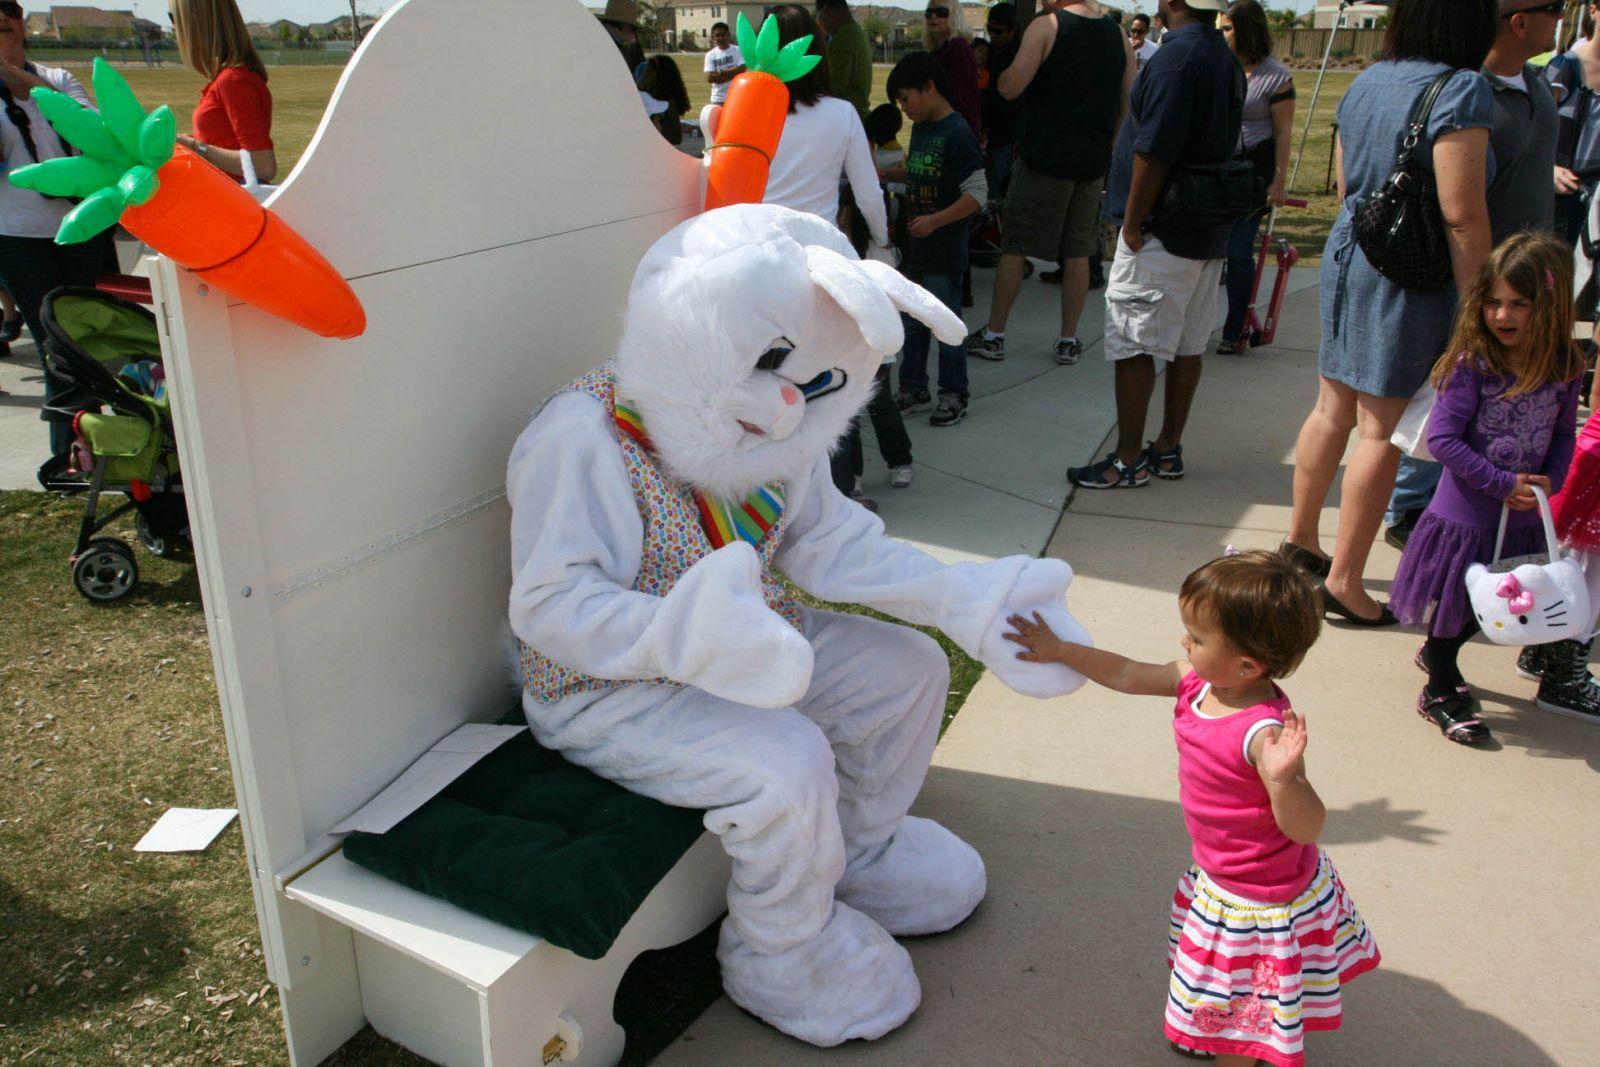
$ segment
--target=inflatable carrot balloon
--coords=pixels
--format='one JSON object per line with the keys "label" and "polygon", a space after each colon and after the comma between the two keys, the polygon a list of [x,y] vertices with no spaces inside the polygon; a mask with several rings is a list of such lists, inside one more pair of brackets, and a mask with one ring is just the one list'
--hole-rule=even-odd
{"label": "inflatable carrot balloon", "polygon": [[83,198],[63,221],[55,240],[63,244],[80,242],[119,222],[151,247],[236,298],[323,336],[349,338],[364,332],[365,311],[345,280],[308,242],[222,172],[175,142],[175,119],[165,105],[147,115],[123,78],[102,59],[95,59],[92,78],[99,114],[50,89],[35,88],[31,95],[58,133],[83,153],[18,168],[9,178],[15,185],[55,196]]}
{"label": "inflatable carrot balloon", "polygon": [[735,203],[760,203],[763,197],[771,160],[778,146],[789,103],[789,93],[785,83],[806,74],[820,62],[820,56],[806,54],[812,38],[809,34],[778,48],[779,31],[774,16],[768,15],[758,37],[743,13],[737,17],[737,39],[748,69],[733,80],[720,116],[707,177],[706,210]]}

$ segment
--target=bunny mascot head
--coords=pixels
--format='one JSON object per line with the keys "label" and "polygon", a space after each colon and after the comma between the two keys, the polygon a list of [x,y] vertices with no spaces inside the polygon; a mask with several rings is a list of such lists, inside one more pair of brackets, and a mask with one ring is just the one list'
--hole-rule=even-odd
{"label": "bunny mascot head", "polygon": [[947,660],[934,641],[905,626],[803,607],[775,574],[821,599],[860,603],[915,623],[937,625],[1019,691],[1043,697],[1071,692],[1083,679],[1062,667],[1018,662],[1003,637],[1009,613],[1040,611],[1064,637],[1089,640],[1064,606],[1071,570],[1064,562],[1020,557],[948,566],[885,536],[882,522],[834,489],[827,455],[867,399],[879,364],[902,344],[901,314],[917,317],[948,342],[962,337],[960,318],[887,266],[858,260],[841,234],[821,219],[775,206],[735,205],[702,214],[667,233],[644,255],[631,287],[622,341],[614,359],[550,398],[518,440],[508,469],[515,575],[509,613],[521,650],[525,711],[540,742],[641,794],[699,810],[734,862],[719,950],[725,987],[736,1003],[788,1033],[821,1046],[882,1035],[915,1011],[921,992],[908,955],[894,937],[944,931],[962,922],[985,894],[985,867],[975,850],[939,824],[906,814],[921,787],[940,726],[948,682]]}
{"label": "bunny mascot head", "polygon": [[859,260],[841,232],[818,217],[775,206],[741,205],[718,209],[678,226],[657,242],[640,263],[632,285],[627,323],[615,366],[619,391],[635,403],[667,468],[680,480],[734,500],[763,483],[795,477],[835,446],[868,399],[879,364],[902,346],[901,311],[926,322],[940,339],[956,344],[965,336],[963,322],[928,293],[885,264]]}

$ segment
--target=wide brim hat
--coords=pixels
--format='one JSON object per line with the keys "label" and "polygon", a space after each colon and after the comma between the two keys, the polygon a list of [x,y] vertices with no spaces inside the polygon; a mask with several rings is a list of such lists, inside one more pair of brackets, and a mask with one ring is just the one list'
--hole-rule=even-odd
{"label": "wide brim hat", "polygon": [[639,10],[635,0],[607,0],[606,6],[599,18],[602,22],[628,26],[637,29],[639,25]]}

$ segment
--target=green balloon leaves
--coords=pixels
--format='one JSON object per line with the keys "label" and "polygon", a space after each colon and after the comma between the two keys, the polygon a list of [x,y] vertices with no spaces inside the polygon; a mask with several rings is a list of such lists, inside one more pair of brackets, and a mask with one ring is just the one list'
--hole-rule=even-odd
{"label": "green balloon leaves", "polygon": [[737,40],[748,70],[768,74],[784,82],[790,82],[808,73],[822,61],[820,56],[807,54],[813,37],[807,35],[791,42],[780,49],[778,25],[774,16],[768,14],[758,36],[752,29],[742,11],[737,18]]}
{"label": "green balloon leaves", "polygon": [[71,156],[53,159],[19,168],[11,174],[12,185],[37,191],[50,196],[81,198],[118,182],[122,174],[97,160],[84,156]]}
{"label": "green balloon leaves", "polygon": [[131,157],[140,156],[140,132],[146,113],[124,78],[102,59],[97,58],[93,66],[92,83],[103,123]]}
{"label": "green balloon leaves", "polygon": [[138,136],[138,152],[141,162],[149,168],[158,169],[172,157],[176,142],[176,119],[169,106],[163,104],[143,120]]}
{"label": "green balloon leaves", "polygon": [[61,136],[83,153],[79,156],[50,160],[15,170],[10,176],[12,184],[53,196],[84,198],[65,218],[55,239],[58,244],[77,244],[116,224],[125,208],[147,203],[160,187],[156,171],[172,158],[176,141],[176,122],[170,107],[163,106],[148,115],[123,77],[101,58],[95,59],[91,81],[100,111],[85,108],[66,95],[44,88],[34,88],[31,95],[41,112]]}
{"label": "green balloon leaves", "polygon": [[75,244],[83,242],[117,223],[127,205],[125,197],[116,186],[101,189],[86,198],[63,219],[56,238],[56,244]]}

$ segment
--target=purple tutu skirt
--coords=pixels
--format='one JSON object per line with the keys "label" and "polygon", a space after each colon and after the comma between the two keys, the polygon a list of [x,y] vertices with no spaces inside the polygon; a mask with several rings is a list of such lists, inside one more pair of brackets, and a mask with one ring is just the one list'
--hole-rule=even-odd
{"label": "purple tutu skirt", "polygon": [[[1409,537],[1391,589],[1388,604],[1391,611],[1406,625],[1428,625],[1430,634],[1441,637],[1455,637],[1474,615],[1465,585],[1465,574],[1471,563],[1488,563],[1493,559],[1496,530],[1450,521],[1429,510],[1420,517]],[[1508,529],[1501,555],[1503,560],[1546,551],[1542,526],[1536,525]]]}

